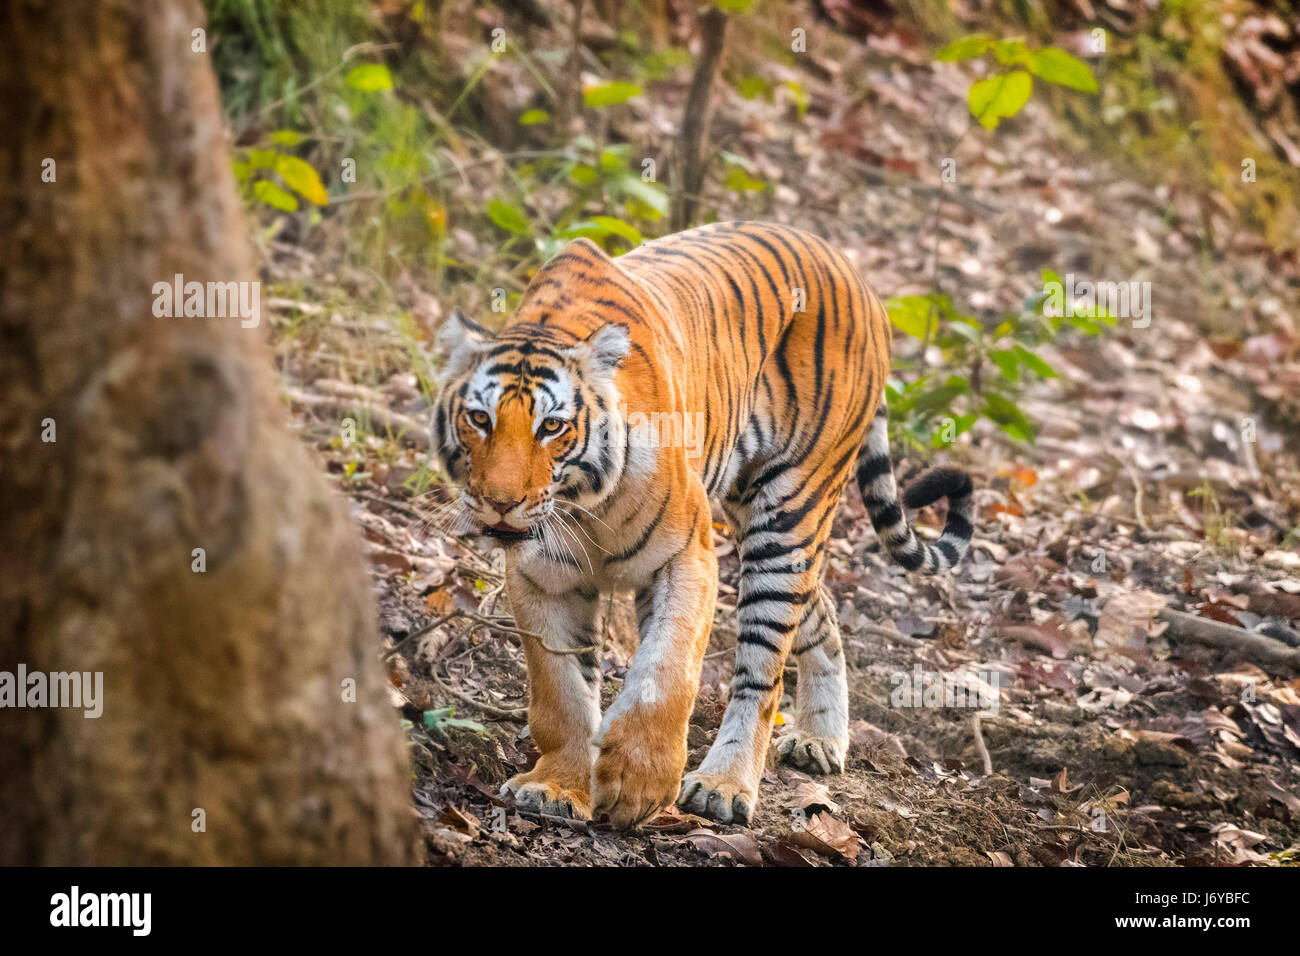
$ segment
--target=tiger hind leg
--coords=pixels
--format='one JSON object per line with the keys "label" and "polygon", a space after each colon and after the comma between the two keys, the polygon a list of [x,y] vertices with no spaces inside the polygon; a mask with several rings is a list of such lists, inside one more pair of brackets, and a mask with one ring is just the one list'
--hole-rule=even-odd
{"label": "tiger hind leg", "polygon": [[815,598],[808,603],[791,652],[796,662],[798,678],[795,708],[795,723],[792,732],[777,740],[776,747],[780,759],[807,772],[829,774],[843,771],[848,747],[848,696],[845,658],[833,600],[826,586],[821,584]]}
{"label": "tiger hind leg", "polygon": [[[747,823],[752,817],[783,687],[783,669],[809,602],[816,597],[829,514],[838,503],[838,494],[805,497],[800,501],[773,489],[755,500],[741,544],[741,578],[737,604],[738,630],[735,663],[729,701],[714,743],[698,769],[685,775],[678,802],[684,809],[728,823]],[[792,480],[803,487],[797,475]],[[835,483],[836,493],[843,483]]]}

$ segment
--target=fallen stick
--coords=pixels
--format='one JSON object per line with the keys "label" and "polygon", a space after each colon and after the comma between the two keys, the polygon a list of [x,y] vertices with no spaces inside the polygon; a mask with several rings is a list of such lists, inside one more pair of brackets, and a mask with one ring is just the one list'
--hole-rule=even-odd
{"label": "fallen stick", "polygon": [[419,450],[428,450],[430,443],[430,430],[424,423],[411,417],[387,408],[367,403],[363,400],[337,396],[314,394],[297,389],[289,388],[285,392],[292,403],[326,417],[369,419],[374,431],[385,431],[399,436]]}
{"label": "fallen stick", "polygon": [[1170,624],[1166,634],[1173,638],[1237,651],[1258,663],[1266,663],[1300,672],[1300,648],[1290,648],[1281,641],[1234,626],[1210,619],[1167,608],[1158,613],[1157,618]]}
{"label": "fallen stick", "polygon": [[866,623],[860,623],[855,626],[857,631],[863,634],[881,637],[909,647],[918,648],[933,644],[933,642],[919,639],[901,633],[893,629],[878,625]]}
{"label": "fallen stick", "polygon": [[984,773],[987,777],[993,773],[993,769],[990,756],[983,736],[979,712],[973,712],[971,716],[971,726],[975,745],[983,766]]}

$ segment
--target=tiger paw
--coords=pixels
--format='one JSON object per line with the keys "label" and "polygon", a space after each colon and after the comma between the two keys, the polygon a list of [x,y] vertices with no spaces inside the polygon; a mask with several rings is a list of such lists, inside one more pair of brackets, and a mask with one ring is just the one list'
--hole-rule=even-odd
{"label": "tiger paw", "polygon": [[757,787],[725,774],[708,774],[701,771],[695,771],[687,774],[683,779],[677,804],[684,810],[714,819],[722,823],[747,824],[752,818],[757,798]]}
{"label": "tiger paw", "polygon": [[602,742],[592,777],[592,801],[595,818],[606,817],[616,829],[636,828],[651,820],[673,802],[685,757],[657,752],[644,741],[625,741],[608,734]]}
{"label": "tiger paw", "polygon": [[821,774],[843,773],[847,748],[846,742],[831,738],[807,736],[796,731],[776,741],[776,750],[780,760],[808,773]]}
{"label": "tiger paw", "polygon": [[517,808],[542,814],[588,820],[592,817],[590,797],[584,790],[563,786],[553,781],[533,778],[531,774],[519,774],[507,781],[501,788],[501,796],[513,796]]}

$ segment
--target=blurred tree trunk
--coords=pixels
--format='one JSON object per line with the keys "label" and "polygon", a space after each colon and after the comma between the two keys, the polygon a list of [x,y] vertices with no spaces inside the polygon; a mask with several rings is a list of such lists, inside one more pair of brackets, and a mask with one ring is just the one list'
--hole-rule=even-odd
{"label": "blurred tree trunk", "polygon": [[713,110],[711,91],[720,69],[729,16],[717,7],[711,7],[700,17],[701,47],[684,111],[679,140],[680,155],[671,199],[670,226],[673,231],[681,231],[695,223],[708,165],[708,136]]}
{"label": "blurred tree trunk", "polygon": [[[155,318],[155,282],[255,281],[208,54],[191,48],[204,19],[197,0],[0,0],[0,109],[6,134],[0,157],[0,430],[5,471],[0,499],[0,670],[103,672],[103,716],[88,719],[81,709],[0,709],[0,864],[367,864],[415,862],[416,846],[405,744],[386,698],[368,579],[346,515],[282,420],[262,328],[242,328],[240,318]],[[197,548],[205,551],[206,571],[193,571]]]}

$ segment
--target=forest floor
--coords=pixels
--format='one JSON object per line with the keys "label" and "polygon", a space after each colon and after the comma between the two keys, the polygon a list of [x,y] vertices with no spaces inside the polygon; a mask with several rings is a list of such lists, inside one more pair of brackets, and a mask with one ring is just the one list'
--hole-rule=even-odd
{"label": "forest floor", "polygon": [[[803,78],[813,105],[801,123],[777,105],[720,94],[714,132],[722,147],[745,156],[773,183],[762,217],[813,230],[843,248],[882,297],[943,290],[981,313],[1014,311],[1042,286],[1040,270],[1152,283],[1155,309],[1145,329],[1125,319],[1101,337],[1064,338],[1040,353],[1061,375],[1032,385],[1021,406],[1042,428],[1033,446],[979,425],[946,455],[974,476],[978,521],[971,554],[950,577],[913,578],[883,558],[855,490],[848,493],[835,526],[827,579],[838,600],[848,659],[853,742],[845,774],[818,778],[770,765],[751,826],[726,826],[672,811],[631,836],[597,825],[523,815],[496,795],[501,783],[537,758],[525,733],[526,678],[519,641],[502,628],[501,570],[481,541],[443,539],[426,521],[430,498],[411,500],[409,481],[425,467],[427,406],[411,363],[428,359],[428,336],[354,306],[375,283],[286,242],[271,245],[267,276],[287,292],[271,302],[282,380],[304,438],[353,504],[371,558],[394,702],[406,719],[416,770],[413,792],[432,865],[1108,865],[1285,864],[1300,861],[1300,673],[1291,661],[1197,643],[1156,616],[1164,607],[1263,635],[1285,649],[1300,646],[1300,467],[1300,374],[1294,330],[1300,266],[1235,229],[1210,200],[1133,179],[1096,152],[1072,152],[1045,102],[1031,101],[1022,118],[990,135],[978,127],[963,138],[966,77],[889,37],[856,46],[852,64],[820,64]],[[718,728],[730,675],[737,565],[732,540],[720,532],[721,600],[689,735],[689,769],[702,759]],[[897,688],[917,672],[993,695],[989,708],[899,704]],[[613,604],[602,665],[606,703],[618,690],[632,649],[622,603]],[[866,69],[876,96],[836,111],[817,108],[837,69]],[[392,293],[415,315],[449,311],[409,284]],[[365,433],[352,444],[338,439],[339,417],[362,418]],[[940,190],[939,157],[957,157],[958,182]],[[903,481],[924,463],[896,447],[896,466]],[[798,680],[789,669],[782,718],[789,721]],[[724,219],[736,212],[721,191],[709,201]],[[925,512],[917,524],[936,530],[943,515]]]}

